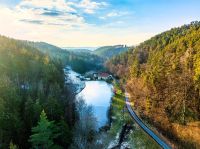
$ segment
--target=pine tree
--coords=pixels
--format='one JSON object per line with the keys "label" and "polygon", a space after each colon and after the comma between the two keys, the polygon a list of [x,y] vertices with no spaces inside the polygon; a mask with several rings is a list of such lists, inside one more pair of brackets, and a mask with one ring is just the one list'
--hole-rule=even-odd
{"label": "pine tree", "polygon": [[37,126],[33,128],[32,129],[32,133],[34,133],[30,136],[30,140],[29,140],[32,144],[33,148],[37,148],[46,149],[52,148],[54,144],[53,139],[57,138],[58,137],[58,133],[56,133],[55,128],[54,121],[49,121],[47,118],[46,114],[43,109],[40,116],[40,121],[39,121]]}
{"label": "pine tree", "polygon": [[14,144],[13,143],[11,140],[9,147],[9,149],[18,149],[18,147]]}

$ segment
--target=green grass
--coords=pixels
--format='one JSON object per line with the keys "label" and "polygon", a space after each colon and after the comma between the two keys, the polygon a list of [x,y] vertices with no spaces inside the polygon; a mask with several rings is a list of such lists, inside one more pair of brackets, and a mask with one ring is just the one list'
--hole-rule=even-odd
{"label": "green grass", "polygon": [[155,142],[142,130],[141,129],[138,125],[134,124],[133,126],[133,130],[131,134],[129,136],[129,140],[131,147],[131,148],[135,148],[138,149],[136,148],[151,149],[160,149],[160,146]]}
{"label": "green grass", "polygon": [[110,140],[114,140],[118,132],[119,133],[121,131],[123,124],[128,123],[133,124],[133,130],[130,134],[129,132],[128,140],[129,144],[130,144],[131,148],[137,148],[152,149],[156,149],[160,148],[154,140],[153,140],[137,125],[136,124],[132,119],[129,114],[127,109],[126,108],[125,100],[125,96],[121,89],[120,88],[119,84],[114,83],[115,94],[112,99],[111,108],[111,115],[113,119],[111,128],[108,133]]}

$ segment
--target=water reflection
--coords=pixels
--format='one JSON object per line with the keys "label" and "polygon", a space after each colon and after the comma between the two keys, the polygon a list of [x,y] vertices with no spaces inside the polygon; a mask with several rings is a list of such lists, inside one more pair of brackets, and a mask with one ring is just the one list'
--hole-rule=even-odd
{"label": "water reflection", "polygon": [[107,111],[110,104],[110,101],[113,94],[112,89],[112,85],[109,84],[103,81],[86,81],[86,86],[83,90],[82,92],[77,95],[77,99],[79,97],[83,97],[83,98],[86,102],[88,105],[92,105],[94,110],[94,114],[97,118],[99,126],[98,127],[104,126],[106,124],[107,120]]}

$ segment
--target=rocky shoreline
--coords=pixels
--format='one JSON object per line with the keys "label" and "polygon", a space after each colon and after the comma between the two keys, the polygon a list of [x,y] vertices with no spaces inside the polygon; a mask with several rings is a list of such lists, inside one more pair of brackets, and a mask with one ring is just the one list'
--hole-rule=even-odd
{"label": "rocky shoreline", "polygon": [[77,95],[78,94],[84,89],[86,85],[85,86],[85,81],[84,81],[79,78],[82,78],[81,74],[78,73],[72,70],[71,67],[67,66],[64,68],[65,80],[65,85],[70,87],[72,89],[73,93]]}

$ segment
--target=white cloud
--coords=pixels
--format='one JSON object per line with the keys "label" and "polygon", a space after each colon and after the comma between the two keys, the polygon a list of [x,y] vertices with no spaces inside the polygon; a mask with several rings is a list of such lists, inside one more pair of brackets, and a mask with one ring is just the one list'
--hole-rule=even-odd
{"label": "white cloud", "polygon": [[10,8],[10,10],[14,15],[15,13],[15,19],[16,21],[20,21],[26,23],[38,25],[51,25],[64,26],[68,28],[73,28],[74,26],[78,27],[77,26],[81,27],[88,26],[84,17],[79,14],[80,9],[81,9],[86,13],[90,14],[95,13],[95,11],[104,7],[108,4],[104,2],[97,2],[90,0],[83,0],[76,2],[69,1],[63,0],[41,0],[39,3],[38,0],[22,0],[20,3],[11,10]]}
{"label": "white cloud", "polygon": [[95,11],[96,10],[107,5],[107,3],[103,2],[99,2],[99,3],[89,0],[83,0],[81,1],[79,6],[82,8],[84,8],[85,12],[88,13],[94,13]]}
{"label": "white cloud", "polygon": [[[43,0],[39,3],[38,0],[25,0],[21,2],[13,9],[5,8],[11,12],[11,14],[15,14],[14,18],[13,19],[19,22],[27,23],[31,23],[37,25],[37,24],[42,25],[52,25],[63,26],[68,28],[72,28],[74,26],[80,26],[78,27],[86,26],[87,24],[83,17],[76,14],[76,10],[74,8],[70,7],[68,3],[65,2],[65,0]],[[3,15],[10,14],[6,12],[3,12],[5,13],[1,15]],[[1,10],[4,11],[5,9]]]}
{"label": "white cloud", "polygon": [[134,40],[138,39],[139,35],[133,31],[129,29],[125,28],[123,30],[119,27],[122,22],[113,23],[109,26],[110,25],[101,26],[101,27],[89,24],[87,22],[84,17],[78,14],[79,8],[88,13],[95,13],[99,9],[106,7],[107,3],[96,2],[89,0],[83,0],[76,3],[76,8],[74,3],[68,1],[63,4],[64,0],[41,0],[39,4],[37,0],[30,0],[28,1],[26,0],[21,2],[15,7],[11,9],[0,5],[0,34],[19,39],[35,41],[43,41],[51,43],[56,45],[63,46],[100,46],[102,45],[134,43]]}
{"label": "white cloud", "polygon": [[105,20],[106,18],[107,17],[101,16],[100,15],[99,19]]}
{"label": "white cloud", "polygon": [[129,15],[129,12],[125,11],[112,11],[108,13],[104,16],[100,16],[99,19],[105,20],[109,18],[114,18],[121,17]]}
{"label": "white cloud", "polygon": [[115,11],[113,11],[109,13],[105,16],[108,17],[119,17],[124,16],[130,14],[127,12],[121,12],[117,11],[119,12]]}
{"label": "white cloud", "polygon": [[[54,0],[51,4],[47,3],[52,1],[48,0],[44,0],[40,5],[34,0],[28,1],[23,1],[13,8],[12,9],[5,6],[0,6],[0,34],[20,39],[29,40],[46,41],[54,43],[57,42],[60,44],[60,37],[63,41],[67,35],[67,33],[78,28],[79,30],[83,29],[88,28],[89,24],[87,24],[83,17],[76,14],[75,11],[68,6],[62,4],[63,0]],[[61,13],[54,17],[51,13],[55,13]],[[46,15],[45,12],[49,12],[51,14]],[[59,3],[53,3],[56,1]]]}
{"label": "white cloud", "polygon": [[76,7],[76,8],[80,8],[83,9],[84,12],[90,14],[96,13],[94,12],[97,10],[103,8],[109,5],[107,4],[109,3],[103,2],[97,2],[90,0],[81,0],[80,2],[76,3],[70,2],[70,5]]}
{"label": "white cloud", "polygon": [[40,0],[42,1],[34,0],[24,0],[16,7],[21,8],[30,8],[35,9],[33,8],[40,9],[46,9],[59,11],[66,12],[76,12],[76,10],[69,6],[70,5],[66,2],[64,1],[66,0]]}
{"label": "white cloud", "polygon": [[107,16],[107,17],[111,17],[120,16],[120,14],[116,12],[110,12],[112,13],[108,13]]}

